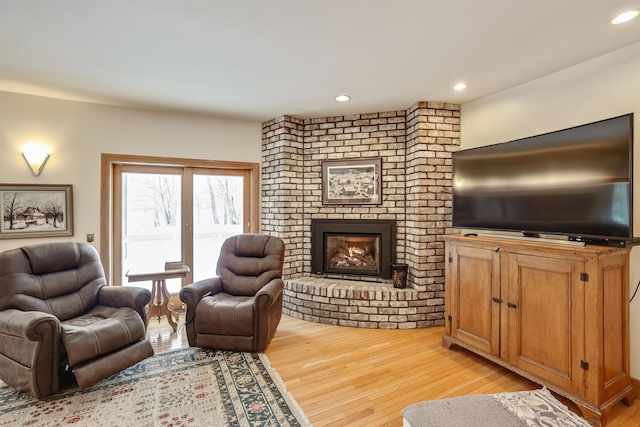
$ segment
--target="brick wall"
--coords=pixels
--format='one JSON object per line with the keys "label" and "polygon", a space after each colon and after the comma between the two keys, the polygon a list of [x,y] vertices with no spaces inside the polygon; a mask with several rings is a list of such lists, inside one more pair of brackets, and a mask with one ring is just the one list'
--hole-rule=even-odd
{"label": "brick wall", "polygon": [[302,271],[302,265],[304,242],[303,212],[296,206],[304,201],[305,195],[303,181],[305,172],[303,158],[304,153],[303,138],[304,121],[290,117],[281,117],[262,124],[261,201],[261,232],[283,238],[287,250],[283,272],[285,278],[298,274]]}
{"label": "brick wall", "polygon": [[[310,258],[311,218],[395,219],[397,224],[397,261],[409,264],[408,286],[417,300],[417,314],[410,323],[419,327],[443,324],[444,302],[444,244],[440,236],[451,231],[451,153],[459,148],[460,109],[458,105],[428,102],[418,102],[407,110],[333,117],[302,119],[284,116],[263,123],[262,152],[262,231],[281,237],[286,245],[284,277],[288,279],[295,278],[299,286],[301,277],[319,278],[311,273]],[[382,205],[322,205],[322,160],[371,158],[382,157]],[[377,281],[386,286],[385,280],[362,277],[331,275],[326,280],[346,280]],[[380,319],[379,313],[372,313],[375,319]]]}

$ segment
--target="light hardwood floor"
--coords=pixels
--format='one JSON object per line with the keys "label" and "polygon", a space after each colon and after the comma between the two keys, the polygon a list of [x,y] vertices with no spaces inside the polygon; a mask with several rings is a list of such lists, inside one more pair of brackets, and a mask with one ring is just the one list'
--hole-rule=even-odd
{"label": "light hardwood floor", "polygon": [[[383,330],[361,329],[326,325],[303,321],[284,315],[275,337],[265,353],[293,396],[315,427],[330,426],[402,426],[401,410],[410,404],[422,401],[474,394],[529,390],[540,388],[536,384],[463,349],[447,350],[441,346],[442,327],[408,330]],[[150,320],[149,337],[157,353],[188,346],[185,333],[173,333],[166,321]],[[608,427],[640,427],[640,399],[629,408],[620,403],[611,410]],[[577,411],[576,406],[561,398],[572,410]]]}

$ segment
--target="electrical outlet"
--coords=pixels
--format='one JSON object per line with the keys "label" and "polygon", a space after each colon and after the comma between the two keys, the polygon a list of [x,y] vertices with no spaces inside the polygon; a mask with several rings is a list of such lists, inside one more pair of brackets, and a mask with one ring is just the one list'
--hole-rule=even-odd
{"label": "electrical outlet", "polygon": [[88,233],[87,234],[87,242],[93,242],[94,240],[94,233],[90,233],[92,232]]}

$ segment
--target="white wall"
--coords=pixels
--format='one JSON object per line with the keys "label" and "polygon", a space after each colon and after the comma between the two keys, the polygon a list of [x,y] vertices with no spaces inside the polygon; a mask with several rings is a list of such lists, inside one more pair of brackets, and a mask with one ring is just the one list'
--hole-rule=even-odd
{"label": "white wall", "polygon": [[[635,173],[634,182],[634,228],[636,236],[640,236],[640,166],[640,112],[640,43],[638,43],[539,79],[487,97],[462,105],[461,110],[461,145],[463,149],[507,141],[562,129],[629,113],[634,112],[635,145],[634,156]],[[631,361],[631,375],[640,380],[640,291],[630,305]],[[632,294],[640,280],[640,248],[633,248],[631,255],[630,287]]]}
{"label": "white wall", "polygon": [[[58,241],[85,241],[87,232],[95,233],[94,247],[100,248],[100,153],[144,155],[261,163],[261,123],[221,119],[202,115],[193,115],[116,107],[4,92],[0,92],[0,183],[37,184],[73,184],[75,236],[63,238],[0,239],[0,251],[28,244]],[[51,149],[51,155],[40,175],[35,177],[20,154],[25,143],[32,140],[41,141]]]}

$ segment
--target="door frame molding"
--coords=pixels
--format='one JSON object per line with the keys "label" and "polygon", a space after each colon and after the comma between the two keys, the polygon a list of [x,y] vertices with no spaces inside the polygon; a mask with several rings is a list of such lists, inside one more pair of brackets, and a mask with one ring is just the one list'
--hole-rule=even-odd
{"label": "door frame molding", "polygon": [[260,167],[259,163],[180,158],[103,153],[101,154],[100,191],[100,255],[106,275],[107,283],[111,283],[110,278],[112,274],[113,258],[113,205],[111,201],[113,193],[114,169],[115,165],[168,166],[215,169],[241,170],[249,172],[250,176],[249,202],[250,206],[248,211],[249,221],[247,229],[252,233],[258,233],[260,228],[259,188],[260,178]]}

